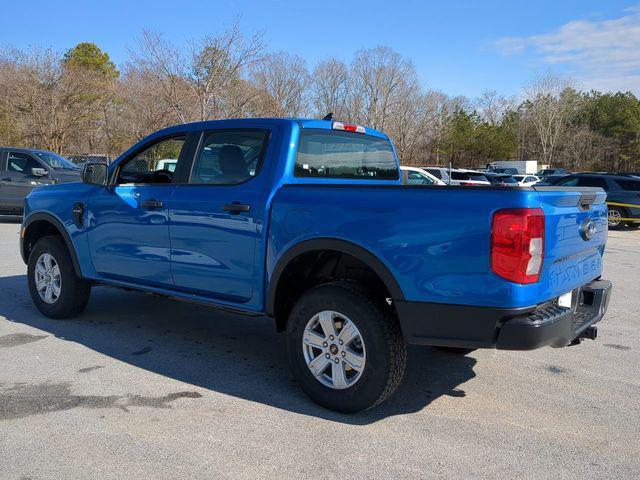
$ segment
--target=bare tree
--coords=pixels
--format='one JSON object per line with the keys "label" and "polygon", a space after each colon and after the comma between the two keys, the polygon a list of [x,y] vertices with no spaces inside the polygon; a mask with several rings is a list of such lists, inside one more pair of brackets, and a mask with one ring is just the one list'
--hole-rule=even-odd
{"label": "bare tree", "polygon": [[524,91],[526,99],[521,109],[523,121],[530,123],[535,131],[541,154],[543,164],[551,164],[558,145],[558,141],[567,127],[570,117],[579,108],[580,98],[576,91],[571,88],[571,82],[564,78],[551,73],[546,73],[537,77],[525,87]]}
{"label": "bare tree", "polygon": [[561,148],[558,149],[561,154],[564,161],[563,166],[571,170],[576,171],[594,169],[615,170],[615,161],[619,156],[619,148],[613,139],[607,138],[591,130],[585,125],[575,125],[568,129],[563,139]]}
{"label": "bare tree", "polygon": [[368,125],[378,129],[385,129],[390,116],[402,98],[401,92],[406,90],[406,86],[417,84],[414,68],[410,61],[404,59],[397,53],[387,47],[377,47],[373,49],[358,51],[352,65],[353,91],[353,97],[352,108],[358,118]]}
{"label": "bare tree", "polygon": [[3,90],[7,92],[11,108],[20,119],[26,141],[60,153],[68,143],[71,136],[87,131],[92,121],[96,119],[103,90],[103,85],[95,74],[81,69],[66,68],[62,63],[60,55],[48,50],[34,49],[27,53],[16,51],[11,52],[12,62],[2,61],[5,66],[0,82]]}
{"label": "bare tree", "polygon": [[498,125],[507,111],[513,108],[514,100],[499,94],[494,90],[485,90],[480,97],[475,100],[474,105],[484,120],[491,125]]}
{"label": "bare tree", "polygon": [[306,95],[306,89],[309,83],[309,75],[305,62],[301,57],[283,52],[267,55],[255,68],[252,75],[253,81],[261,93],[262,114],[280,117],[285,116],[302,116],[308,109]]}
{"label": "bare tree", "polygon": [[333,58],[329,58],[320,62],[314,70],[311,88],[311,93],[312,101],[317,113],[322,116],[330,112],[334,113],[334,118],[346,120],[350,120],[351,113],[348,107],[351,94],[351,82],[349,69],[345,63]]}
{"label": "bare tree", "polygon": [[125,69],[122,78],[118,86],[118,101],[116,111],[113,112],[113,116],[119,119],[122,131],[120,135],[127,136],[136,141],[153,132],[176,121],[171,105],[166,103],[165,93],[161,85],[148,70],[140,69],[133,65],[128,65]]}
{"label": "bare tree", "polygon": [[424,142],[427,126],[424,120],[429,113],[429,105],[426,98],[422,94],[418,85],[411,77],[399,83],[397,91],[397,98],[392,111],[388,113],[386,121],[386,131],[393,140],[399,159],[406,164],[410,164],[412,159],[416,157],[416,152],[419,145]]}
{"label": "bare tree", "polygon": [[229,92],[233,91],[242,77],[245,69],[256,63],[263,48],[262,37],[258,33],[246,40],[236,23],[229,29],[218,35],[206,37],[202,41],[190,44],[190,55],[186,77],[195,102],[197,119],[204,120],[225,116],[230,110],[228,103]]}
{"label": "bare tree", "polygon": [[184,68],[185,61],[181,52],[176,46],[164,40],[161,34],[144,30],[138,44],[138,49],[130,52],[133,67],[140,72],[145,72],[147,80],[154,83],[153,88],[161,92],[163,100],[172,110],[176,121],[184,123],[190,119],[189,90],[185,80]]}

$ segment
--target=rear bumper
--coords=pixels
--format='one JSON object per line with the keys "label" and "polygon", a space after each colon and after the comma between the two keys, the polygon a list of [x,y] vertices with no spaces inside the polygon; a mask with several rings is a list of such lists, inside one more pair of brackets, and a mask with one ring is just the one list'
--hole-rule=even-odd
{"label": "rear bumper", "polygon": [[395,302],[404,336],[408,343],[413,344],[473,348],[494,348],[510,350],[531,350],[545,346],[560,347],[568,345],[589,327],[600,321],[606,312],[611,295],[612,283],[606,280],[596,280],[574,290],[572,307],[562,307],[557,304],[557,299],[538,305],[520,308],[496,308],[414,302]]}

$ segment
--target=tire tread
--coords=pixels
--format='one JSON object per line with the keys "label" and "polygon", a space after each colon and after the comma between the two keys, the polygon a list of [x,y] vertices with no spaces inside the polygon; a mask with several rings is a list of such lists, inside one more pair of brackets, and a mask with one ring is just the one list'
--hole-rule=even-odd
{"label": "tire tread", "polygon": [[[35,305],[42,314],[51,318],[58,319],[70,318],[79,314],[86,306],[90,297],[91,289],[91,284],[77,277],[73,268],[71,257],[65,244],[61,237],[56,235],[51,235],[40,238],[32,249],[28,263],[28,274],[29,290]],[[58,263],[63,277],[63,287],[61,297],[55,304],[50,305],[43,302],[32,283],[32,273],[36,256],[40,254],[41,250],[51,252]]]}
{"label": "tire tread", "polygon": [[[382,338],[386,341],[386,345],[379,344],[380,348],[386,349],[385,359],[388,354],[387,372],[385,372],[385,384],[378,392],[369,399],[367,404],[358,406],[336,405],[329,407],[345,413],[351,413],[365,411],[375,407],[389,398],[401,384],[406,364],[406,344],[402,335],[399,323],[391,307],[385,302],[383,298],[377,299],[375,295],[365,287],[352,281],[339,280],[322,284],[312,288],[303,294],[295,304],[306,302],[310,299],[317,301],[316,295],[322,290],[327,291],[323,294],[330,292],[332,287],[339,290],[333,290],[333,296],[339,296],[338,291],[341,290],[348,293],[351,302],[355,301],[367,311],[375,311],[379,314],[369,318],[377,323],[376,328],[382,329]],[[295,305],[293,311],[297,310]],[[288,328],[292,327],[291,323]]]}

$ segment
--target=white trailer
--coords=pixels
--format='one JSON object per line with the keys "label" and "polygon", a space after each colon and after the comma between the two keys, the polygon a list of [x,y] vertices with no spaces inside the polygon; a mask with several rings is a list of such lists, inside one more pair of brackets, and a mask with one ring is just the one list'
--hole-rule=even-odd
{"label": "white trailer", "polygon": [[519,174],[536,174],[538,171],[538,162],[534,160],[527,161],[521,160],[509,160],[507,161],[495,161],[490,163],[490,168],[513,168],[517,169]]}

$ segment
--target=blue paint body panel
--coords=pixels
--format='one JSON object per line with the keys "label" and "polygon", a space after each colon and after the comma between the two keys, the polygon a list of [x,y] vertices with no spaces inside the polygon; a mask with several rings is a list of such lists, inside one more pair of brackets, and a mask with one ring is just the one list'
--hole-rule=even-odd
{"label": "blue paint body panel", "polygon": [[[84,277],[111,284],[130,286],[256,313],[264,312],[275,269],[288,250],[306,240],[329,238],[349,242],[367,250],[383,263],[401,288],[403,300],[489,307],[524,307],[544,302],[600,277],[607,232],[604,194],[598,194],[592,208],[582,212],[577,206],[581,192],[516,188],[405,187],[397,180],[295,178],[293,173],[300,130],[306,128],[331,129],[331,121],[284,119],[245,119],[195,123],[158,131],[131,148],[110,166],[111,176],[119,163],[147,144],[173,133],[196,133],[211,129],[258,128],[270,130],[270,140],[261,171],[252,180],[233,186],[167,184],[159,185],[101,187],[79,183],[53,185],[35,189],[25,201],[25,223],[35,212],[45,212],[58,219],[69,232]],[[490,232],[493,213],[502,208],[542,208],[545,214],[546,241],[545,256],[539,282],[528,285],[513,284],[492,273],[490,266]],[[580,228],[588,217],[597,223],[597,235],[587,242],[580,237]],[[237,215],[222,211],[222,205],[236,201],[251,204],[251,211]],[[71,212],[76,201],[87,205],[83,227],[75,226]],[[140,209],[139,202],[151,198],[162,200],[164,207],[151,211]],[[366,134],[386,138],[384,134],[368,128]]]}
{"label": "blue paint body panel", "polygon": [[[315,238],[333,238],[346,240],[367,249],[383,262],[392,273],[400,285],[406,300],[413,301],[501,307],[517,307],[534,305],[568,292],[600,275],[603,246],[606,240],[606,206],[601,203],[588,212],[578,212],[577,206],[556,206],[554,200],[580,194],[573,192],[538,192],[534,190],[509,188],[481,189],[470,188],[410,187],[380,188],[354,186],[350,188],[306,185],[284,188],[279,191],[273,206],[269,238],[268,277],[283,253],[299,242]],[[492,273],[490,267],[490,232],[493,213],[501,208],[542,207],[545,212],[547,236],[545,249],[546,253],[540,283],[521,285],[504,280]],[[599,233],[588,243],[579,236],[581,224],[587,217],[596,218]]]}

